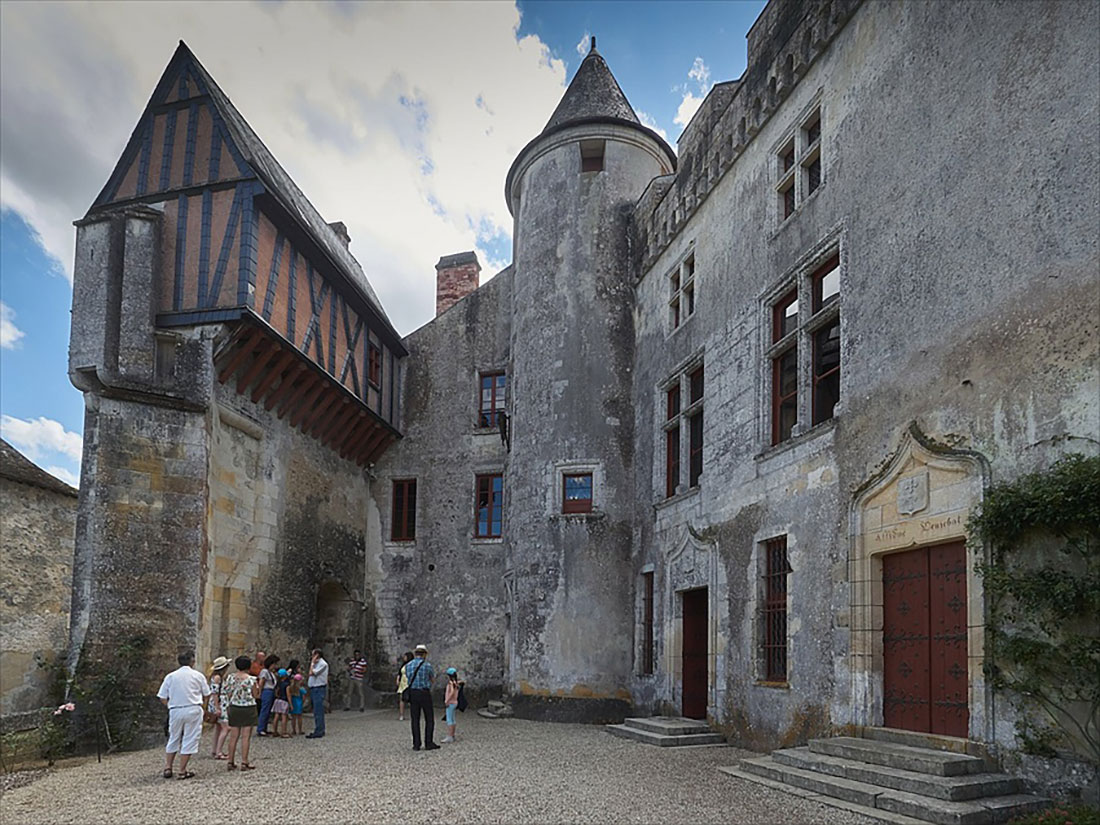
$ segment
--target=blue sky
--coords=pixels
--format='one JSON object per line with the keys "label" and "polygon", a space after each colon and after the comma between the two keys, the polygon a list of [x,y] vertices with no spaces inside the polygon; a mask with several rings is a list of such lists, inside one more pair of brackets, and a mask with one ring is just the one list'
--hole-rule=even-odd
{"label": "blue sky", "polygon": [[434,263],[439,256],[473,248],[482,260],[484,281],[511,259],[511,224],[503,199],[503,176],[518,150],[542,128],[582,59],[591,34],[640,118],[673,144],[712,83],[737,78],[745,68],[746,34],[765,2],[552,2],[283,4],[243,2],[216,6],[226,25],[210,26],[211,5],[202,2],[118,3],[1,3],[0,13],[0,433],[31,459],[72,484],[78,479],[83,417],[82,397],[67,381],[67,361],[74,227],[108,176],[179,39],[185,40],[322,214],[348,224],[357,255],[399,332],[407,333],[431,319],[434,305]]}

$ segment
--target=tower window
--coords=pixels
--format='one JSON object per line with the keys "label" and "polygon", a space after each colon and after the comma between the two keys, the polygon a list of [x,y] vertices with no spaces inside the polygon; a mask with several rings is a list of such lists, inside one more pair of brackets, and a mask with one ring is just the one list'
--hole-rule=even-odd
{"label": "tower window", "polygon": [[581,173],[604,171],[604,162],[605,140],[588,140],[580,142],[581,164]]}
{"label": "tower window", "polygon": [[475,536],[479,538],[498,538],[502,536],[503,494],[503,474],[489,474],[476,476],[477,497],[476,508],[476,523]]}
{"label": "tower window", "polygon": [[590,513],[593,508],[593,477],[591,473],[567,474],[563,476],[563,513]]}
{"label": "tower window", "polygon": [[401,541],[415,541],[416,503],[416,479],[393,480],[392,498],[391,540],[396,542]]}

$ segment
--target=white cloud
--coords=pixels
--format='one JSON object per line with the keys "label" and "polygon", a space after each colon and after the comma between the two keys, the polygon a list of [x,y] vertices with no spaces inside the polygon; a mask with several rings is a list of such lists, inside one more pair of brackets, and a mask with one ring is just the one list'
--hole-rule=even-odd
{"label": "white cloud", "polygon": [[71,278],[75,219],[82,216],[106,181],[180,37],[185,40],[326,220],[346,222],[358,257],[397,328],[405,333],[433,317],[435,263],[440,255],[476,248],[489,275],[491,247],[510,236],[512,224],[502,193],[506,171],[520,149],[539,132],[565,90],[565,67],[536,36],[518,37],[519,12],[514,4],[384,3],[320,4],[251,2],[218,4],[218,26],[210,26],[210,6],[206,3],[0,3],[0,187],[3,205],[18,211],[38,233],[40,242]]}
{"label": "white cloud", "polygon": [[17,327],[14,321],[16,313],[7,305],[0,301],[0,348],[9,349],[15,349],[21,346],[21,340],[26,334]]}
{"label": "white cloud", "polygon": [[79,478],[83,444],[81,435],[66,430],[59,422],[43,417],[28,420],[0,414],[0,435],[28,458],[40,466],[46,461],[52,462],[43,467],[48,472],[73,487],[79,486]]}
{"label": "white cloud", "polygon": [[697,84],[698,94],[687,83],[678,88],[683,96],[673,123],[684,129],[701,105],[712,85],[711,80],[711,72],[701,57],[696,57],[691,68],[688,73],[689,80]]}
{"label": "white cloud", "polygon": [[52,465],[45,468],[47,472],[73,487],[79,487],[79,475],[63,467]]}
{"label": "white cloud", "polygon": [[48,458],[62,457],[79,466],[82,456],[82,438],[79,434],[68,431],[57,421],[43,417],[32,419],[22,419],[6,415],[0,415],[0,436],[17,448],[32,461],[37,463]]}
{"label": "white cloud", "polygon": [[578,42],[575,47],[577,54],[582,57],[587,55],[590,47],[591,33],[586,29],[584,33]]}
{"label": "white cloud", "polygon": [[668,141],[668,136],[666,132],[657,122],[653,117],[643,110],[636,110],[636,114],[643,125],[651,129],[661,136],[664,140]]}

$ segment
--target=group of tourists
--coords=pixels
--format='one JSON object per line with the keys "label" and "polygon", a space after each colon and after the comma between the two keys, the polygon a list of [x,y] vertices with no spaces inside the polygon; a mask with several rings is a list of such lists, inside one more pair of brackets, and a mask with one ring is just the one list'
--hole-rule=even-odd
{"label": "group of tourists", "polygon": [[[313,649],[309,664],[303,669],[295,658],[283,665],[279,656],[258,651],[253,658],[243,654],[232,661],[223,655],[214,659],[207,676],[195,669],[195,655],[191,651],[178,656],[179,668],[165,676],[157,695],[169,712],[164,778],[190,779],[196,774],[187,767],[191,757],[198,752],[204,721],[214,725],[211,758],[227,762],[227,770],[251,771],[256,767],[249,762],[252,731],[259,737],[287,738],[302,734],[302,717],[307,697],[312,707],[314,727],[307,739],[323,738],[330,668],[320,649]],[[396,679],[400,721],[408,705],[414,751],[439,749],[434,739],[434,709],[431,691],[436,678],[432,664],[427,661],[428,648],[422,644],[404,654]],[[456,742],[456,712],[467,708],[463,681],[459,680],[457,668],[449,667],[445,672],[446,677],[444,701],[447,736],[440,741],[445,744]],[[350,710],[352,697],[357,697],[360,712],[365,710],[364,684],[368,663],[358,650],[347,661],[349,685],[343,709]],[[238,743],[240,747],[240,763],[236,761]],[[174,762],[180,756],[177,774]]]}
{"label": "group of tourists", "polygon": [[[204,721],[213,724],[212,758],[227,761],[227,770],[253,771],[249,758],[252,729],[256,727],[258,736],[286,738],[301,733],[301,717],[307,695],[312,705],[315,729],[305,738],[313,739],[325,736],[325,703],[328,683],[329,667],[320,649],[314,649],[304,674],[297,660],[291,660],[282,668],[279,656],[257,652],[254,658],[243,655],[232,661],[222,655],[214,659],[208,677],[194,668],[195,658],[193,651],[178,656],[179,668],[165,676],[157,695],[169,711],[164,778],[190,779],[196,774],[187,768],[191,756],[197,753]],[[181,757],[177,774],[173,769],[177,753]],[[240,765],[236,761],[238,742],[240,746]]]}

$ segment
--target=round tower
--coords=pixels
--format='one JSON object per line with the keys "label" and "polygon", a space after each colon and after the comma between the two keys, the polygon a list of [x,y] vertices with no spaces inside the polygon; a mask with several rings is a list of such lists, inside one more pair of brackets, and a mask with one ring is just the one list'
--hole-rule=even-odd
{"label": "round tower", "polygon": [[634,616],[631,579],[633,422],[632,369],[634,352],[633,281],[629,259],[628,222],[631,209],[653,178],[675,170],[675,154],[660,136],[641,124],[592,40],[592,47],[543,131],[520,152],[507,175],[506,196],[515,221],[511,343],[512,385],[511,449],[505,475],[505,542],[514,596],[508,653],[514,707],[518,715],[591,719],[620,715],[631,700],[626,688],[633,665]]}

